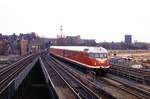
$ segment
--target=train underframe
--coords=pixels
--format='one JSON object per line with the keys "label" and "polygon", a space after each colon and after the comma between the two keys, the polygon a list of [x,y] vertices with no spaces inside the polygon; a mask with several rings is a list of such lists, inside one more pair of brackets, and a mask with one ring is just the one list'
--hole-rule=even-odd
{"label": "train underframe", "polygon": [[100,68],[98,69],[92,69],[89,71],[93,71],[97,74],[95,75],[102,75],[102,76],[106,74],[108,72],[109,68]]}

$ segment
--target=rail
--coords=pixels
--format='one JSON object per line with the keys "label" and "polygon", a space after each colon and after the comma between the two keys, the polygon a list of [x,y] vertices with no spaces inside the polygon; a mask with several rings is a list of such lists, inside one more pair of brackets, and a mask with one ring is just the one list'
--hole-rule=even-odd
{"label": "rail", "polygon": [[[51,65],[53,69],[59,73],[59,75],[61,75],[65,81],[66,82],[71,86],[74,91],[74,92],[78,93],[78,94],[81,98],[88,99],[99,99],[100,97],[94,93],[91,89],[87,88],[87,86],[86,86],[78,79],[73,75],[70,73],[64,68],[59,64],[54,61],[53,59],[49,58],[47,58],[49,66],[50,65]],[[46,55],[45,57],[47,57]],[[53,67],[52,65],[53,63]]]}
{"label": "rail", "polygon": [[[119,85],[120,85],[122,86],[118,86],[118,84],[117,85],[112,83],[111,85],[109,82],[108,82],[104,80],[100,79],[98,79],[102,77],[97,77],[96,75],[96,80],[95,78],[94,82],[92,82],[89,80],[85,81],[89,83],[87,84],[92,83],[94,84],[91,86],[97,86],[98,89],[99,87],[99,85],[108,87],[109,89],[109,86],[114,86],[111,88],[115,89],[119,88],[120,90],[124,90],[122,91],[132,96],[138,98],[136,97],[140,98],[138,97],[148,99],[149,96],[150,98],[149,94],[149,91],[142,89],[143,88],[138,89],[138,88],[134,86],[132,88],[132,84],[130,87],[129,84],[125,83],[121,83],[121,80],[120,82],[115,80],[112,81],[120,84]],[[75,70],[71,70],[72,74]],[[101,89],[106,91],[104,87],[104,90],[101,86]],[[70,67],[71,66],[67,66],[65,67]],[[107,92],[110,94],[112,93]],[[101,81],[103,81],[103,85],[102,82]],[[61,62],[60,64],[62,64]],[[64,64],[66,64],[65,62]],[[62,66],[64,67],[66,66]]]}
{"label": "rail", "polygon": [[0,94],[9,86],[7,86],[11,81],[12,83],[12,80],[26,67],[31,61],[32,63],[32,61],[35,57],[35,55],[29,55],[31,56],[27,56],[27,57],[22,59],[19,61],[18,61],[12,65],[7,67],[2,70],[1,69],[0,76]]}

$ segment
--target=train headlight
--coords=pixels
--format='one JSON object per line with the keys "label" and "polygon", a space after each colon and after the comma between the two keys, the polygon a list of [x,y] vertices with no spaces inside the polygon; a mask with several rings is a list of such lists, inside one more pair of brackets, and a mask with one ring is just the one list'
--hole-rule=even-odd
{"label": "train headlight", "polygon": [[99,61],[99,63],[103,64],[104,63],[106,62],[104,61]]}

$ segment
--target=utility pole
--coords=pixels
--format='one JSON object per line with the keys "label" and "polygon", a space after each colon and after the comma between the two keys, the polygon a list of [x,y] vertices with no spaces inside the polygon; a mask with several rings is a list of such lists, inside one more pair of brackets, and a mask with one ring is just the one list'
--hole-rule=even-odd
{"label": "utility pole", "polygon": [[61,32],[60,38],[64,38],[62,36],[64,35],[62,33],[63,29],[61,24],[60,29],[60,34]]}
{"label": "utility pole", "polygon": [[62,34],[63,30],[63,26],[61,24],[60,29],[60,34],[61,32],[60,39],[60,45],[63,46],[64,44],[63,32]]}

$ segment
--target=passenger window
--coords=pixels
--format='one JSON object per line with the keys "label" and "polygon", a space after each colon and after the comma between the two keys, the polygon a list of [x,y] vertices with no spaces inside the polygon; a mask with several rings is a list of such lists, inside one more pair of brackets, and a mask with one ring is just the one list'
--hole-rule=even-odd
{"label": "passenger window", "polygon": [[92,58],[91,53],[89,53],[89,57]]}
{"label": "passenger window", "polygon": [[95,55],[93,53],[89,53],[89,57],[91,58],[95,58]]}
{"label": "passenger window", "polygon": [[99,54],[97,52],[95,55],[95,58],[99,58]]}

